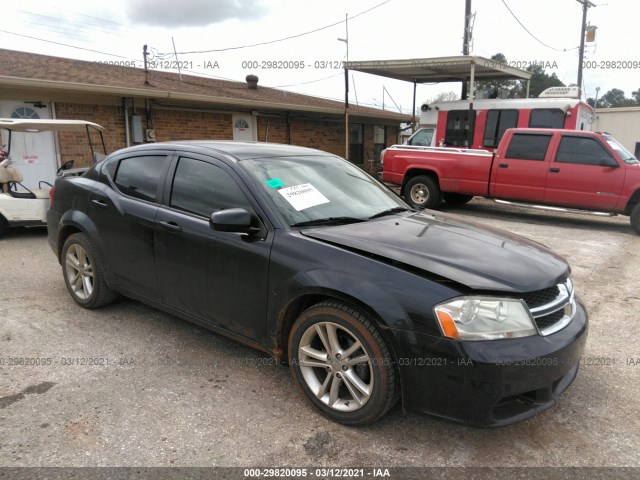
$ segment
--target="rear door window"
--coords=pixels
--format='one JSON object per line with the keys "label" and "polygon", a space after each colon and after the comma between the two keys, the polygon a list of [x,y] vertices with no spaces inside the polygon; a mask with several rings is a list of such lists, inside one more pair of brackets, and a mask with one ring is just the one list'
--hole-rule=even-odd
{"label": "rear door window", "polygon": [[518,133],[513,135],[510,142],[506,154],[504,158],[543,161],[545,158],[549,144],[551,139],[551,135],[541,134]]}
{"label": "rear door window", "polygon": [[[164,175],[164,171],[167,160],[167,156],[163,155],[150,155],[148,156],[139,156],[126,158],[119,161],[113,179],[118,189],[124,194],[136,198],[152,202],[156,202],[158,198],[159,186]],[[110,174],[109,166],[107,170]]]}

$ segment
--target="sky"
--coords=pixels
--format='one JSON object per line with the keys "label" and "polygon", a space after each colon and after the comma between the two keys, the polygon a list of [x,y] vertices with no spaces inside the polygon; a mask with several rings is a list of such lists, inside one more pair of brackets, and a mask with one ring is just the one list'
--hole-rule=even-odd
{"label": "sky", "polygon": [[[143,46],[148,45],[150,67],[184,73],[241,81],[249,74],[258,75],[260,85],[338,100],[344,99],[344,75],[341,62],[347,59],[353,61],[421,58],[460,55],[462,51],[465,0],[324,0],[320,1],[284,0],[100,0],[80,2],[76,0],[3,0],[0,48],[99,62],[142,67]],[[473,34],[471,54],[488,58],[497,53],[504,53],[511,66],[525,68],[535,61],[568,85],[577,81],[582,5],[576,0],[472,0]],[[610,0],[588,9],[588,23],[597,27],[596,42],[586,44],[583,74],[584,97],[601,96],[612,88],[622,89],[628,97],[640,87],[640,55],[637,48],[637,22],[640,12],[640,5],[632,0]],[[353,71],[350,75],[350,99],[352,103],[410,113],[414,88],[411,83],[387,79]],[[460,83],[419,85],[417,92],[417,106],[443,92],[460,92]]]}

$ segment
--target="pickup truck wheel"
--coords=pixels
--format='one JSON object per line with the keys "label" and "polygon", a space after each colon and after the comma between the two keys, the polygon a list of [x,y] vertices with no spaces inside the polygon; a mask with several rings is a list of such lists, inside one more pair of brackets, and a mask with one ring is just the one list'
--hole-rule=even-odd
{"label": "pickup truck wheel", "polygon": [[348,425],[360,425],[375,421],[387,412],[397,401],[397,378],[393,358],[383,338],[373,323],[359,312],[339,302],[325,301],[309,308],[298,317],[290,333],[288,348],[291,372],[296,382],[314,406],[324,415],[334,421]]}
{"label": "pickup truck wheel", "polygon": [[112,302],[116,298],[116,294],[108,287],[104,278],[102,266],[95,248],[85,234],[77,233],[68,237],[64,244],[62,251],[62,267],[65,284],[73,300],[81,306],[88,309],[98,308]]}
{"label": "pickup truck wheel", "polygon": [[635,206],[632,210],[630,217],[630,222],[633,229],[636,233],[640,234],[640,203],[639,203],[635,205]]}
{"label": "pickup truck wheel", "polygon": [[443,193],[443,197],[445,202],[451,205],[462,205],[467,203],[474,198],[472,195],[468,195],[453,193]]}
{"label": "pickup truck wheel", "polygon": [[421,208],[427,208],[431,209],[436,208],[442,203],[442,194],[437,184],[432,178],[425,176],[417,176],[413,178],[406,184],[404,198],[410,205]]}

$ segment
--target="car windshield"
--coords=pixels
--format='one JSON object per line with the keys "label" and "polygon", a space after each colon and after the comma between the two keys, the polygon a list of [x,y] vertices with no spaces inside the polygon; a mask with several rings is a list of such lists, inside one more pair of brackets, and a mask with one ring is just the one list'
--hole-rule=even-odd
{"label": "car windshield", "polygon": [[354,165],[338,157],[328,156],[306,156],[267,158],[243,160],[238,163],[252,178],[289,226],[327,225],[365,221],[371,218],[395,213],[409,209],[405,203],[379,182]]}
{"label": "car windshield", "polygon": [[625,163],[632,164],[638,163],[638,159],[612,137],[605,134],[605,138],[608,144],[615,150]]}

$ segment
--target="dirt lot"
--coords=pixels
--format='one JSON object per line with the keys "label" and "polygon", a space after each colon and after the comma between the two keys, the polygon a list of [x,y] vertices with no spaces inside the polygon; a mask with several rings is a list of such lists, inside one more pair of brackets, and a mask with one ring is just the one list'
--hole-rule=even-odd
{"label": "dirt lot", "polygon": [[539,212],[496,205],[484,200],[475,200],[465,207],[449,210],[533,238],[553,248],[571,262],[575,287],[589,309],[591,326],[581,372],[557,407],[526,422],[494,431],[449,424],[397,408],[373,426],[350,428],[329,422],[314,411],[294,385],[287,368],[275,365],[261,353],[128,299],[94,312],[77,307],[65,290],[60,269],[41,229],[9,232],[1,241],[0,265],[0,385],[0,467],[83,466],[187,467],[192,466],[352,466],[369,467],[462,466],[466,467],[545,466],[640,467],[640,387],[640,292],[637,285],[640,268],[640,237],[633,233],[626,217],[604,218]]}

